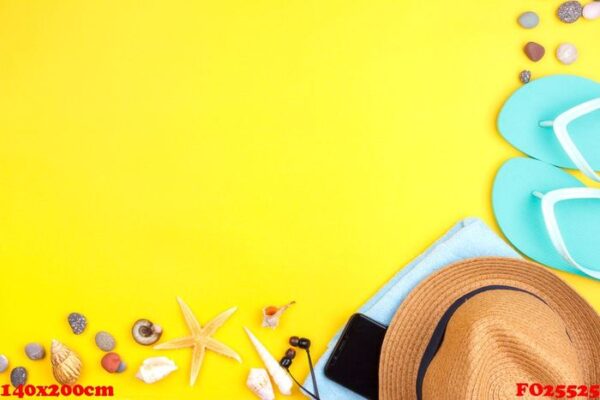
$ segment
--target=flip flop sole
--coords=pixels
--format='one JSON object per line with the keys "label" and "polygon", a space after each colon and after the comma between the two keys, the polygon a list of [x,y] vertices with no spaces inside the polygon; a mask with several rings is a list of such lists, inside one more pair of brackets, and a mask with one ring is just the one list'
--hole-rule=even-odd
{"label": "flip flop sole", "polygon": [[[547,193],[553,190],[565,188],[585,187],[585,185],[574,177],[558,168],[536,160],[525,158],[516,158],[508,161],[501,167],[495,179],[492,197],[493,209],[500,228],[512,244],[524,254],[538,262],[557,269],[586,276],[565,261],[556,251],[548,235],[541,211],[541,200],[534,196],[533,192]],[[574,200],[558,203],[556,207],[556,216],[566,244],[574,258],[581,264],[592,269],[600,270],[600,253],[597,248],[600,237],[600,200]]]}
{"label": "flip flop sole", "polygon": [[[497,123],[498,129],[504,138],[516,148],[534,158],[564,168],[576,168],[564,151],[557,140],[552,128],[538,126],[540,121],[552,120],[565,111],[577,105],[589,100],[600,97],[600,84],[585,78],[568,75],[554,75],[532,81],[518,89],[506,102],[500,112]],[[600,170],[600,112],[596,111],[573,121],[569,126],[570,135],[575,143],[594,170]]]}

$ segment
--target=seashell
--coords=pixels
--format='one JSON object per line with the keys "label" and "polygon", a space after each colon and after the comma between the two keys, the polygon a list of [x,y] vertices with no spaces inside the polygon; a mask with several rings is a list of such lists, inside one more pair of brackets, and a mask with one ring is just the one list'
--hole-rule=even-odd
{"label": "seashell", "polygon": [[82,363],[81,360],[77,354],[57,340],[53,340],[51,346],[51,362],[55,379],[60,383],[64,385],[72,385],[78,380],[81,374]]}
{"label": "seashell", "polygon": [[161,327],[157,325],[146,319],[140,319],[135,322],[132,328],[132,335],[135,341],[140,344],[145,345],[150,345],[156,343],[160,338],[163,332]]}
{"label": "seashell", "polygon": [[293,384],[292,380],[287,371],[283,369],[277,361],[269,352],[266,348],[254,335],[248,328],[244,328],[250,340],[251,341],[269,373],[273,379],[278,388],[280,393],[284,395],[291,395]]}
{"label": "seashell", "polygon": [[282,315],[291,305],[295,304],[295,301],[293,301],[281,307],[270,306],[263,309],[263,317],[262,326],[272,328],[272,329],[276,328],[279,324],[280,319]]}
{"label": "seashell", "polygon": [[164,378],[174,371],[178,368],[173,361],[166,357],[152,357],[144,360],[137,373],[136,377],[144,382],[149,384],[154,383]]}
{"label": "seashell", "polygon": [[273,388],[269,377],[267,371],[263,368],[251,368],[246,383],[248,388],[259,398],[262,400],[274,400],[275,396]]}

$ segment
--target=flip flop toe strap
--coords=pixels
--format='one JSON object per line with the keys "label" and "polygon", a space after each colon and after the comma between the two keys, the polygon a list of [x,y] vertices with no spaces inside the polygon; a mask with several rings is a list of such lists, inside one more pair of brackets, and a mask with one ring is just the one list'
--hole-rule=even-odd
{"label": "flip flop toe strap", "polygon": [[595,181],[600,182],[600,175],[595,172],[573,141],[568,131],[568,125],[575,120],[596,110],[600,110],[600,98],[596,98],[580,104],[562,113],[554,121],[540,121],[540,126],[545,127],[552,127],[559,142],[567,155],[580,171],[581,171],[587,176]]}
{"label": "flip flop toe strap", "polygon": [[541,199],[541,205],[542,213],[546,228],[550,239],[558,253],[571,265],[587,275],[600,280],[600,271],[588,268],[578,263],[569,252],[558,224],[555,210],[557,203],[564,201],[586,199],[596,199],[600,200],[600,189],[586,188],[567,188],[551,191],[544,194],[540,192],[534,192],[533,195]]}

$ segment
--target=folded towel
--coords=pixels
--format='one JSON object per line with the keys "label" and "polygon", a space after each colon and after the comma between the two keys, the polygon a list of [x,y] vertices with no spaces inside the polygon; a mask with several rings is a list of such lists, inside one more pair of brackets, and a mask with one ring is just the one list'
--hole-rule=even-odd
{"label": "folded towel", "polygon": [[[470,258],[492,256],[520,258],[517,252],[501,239],[480,220],[476,218],[469,218],[461,221],[417,258],[401,270],[364,305],[357,311],[385,325],[389,325],[398,307],[414,287],[434,272],[450,264]],[[341,333],[341,329],[329,343],[328,347],[315,366],[315,373],[319,387],[320,397],[325,400],[365,399],[324,376],[324,367]],[[308,390],[313,391],[312,382],[309,375],[304,385]]]}

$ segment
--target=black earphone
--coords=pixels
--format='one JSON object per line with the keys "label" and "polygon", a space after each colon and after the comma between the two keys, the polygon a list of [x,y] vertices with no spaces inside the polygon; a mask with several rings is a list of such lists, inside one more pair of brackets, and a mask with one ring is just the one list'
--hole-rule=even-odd
{"label": "black earphone", "polygon": [[306,338],[295,336],[289,338],[289,343],[292,347],[296,347],[305,350],[307,354],[312,381],[314,389],[314,393],[311,392],[296,380],[289,369],[292,364],[292,360],[296,357],[296,350],[290,347],[280,361],[280,365],[287,371],[290,376],[298,386],[315,400],[320,400],[316,378],[310,352],[311,341]]}

